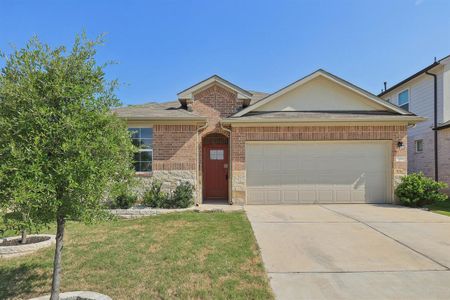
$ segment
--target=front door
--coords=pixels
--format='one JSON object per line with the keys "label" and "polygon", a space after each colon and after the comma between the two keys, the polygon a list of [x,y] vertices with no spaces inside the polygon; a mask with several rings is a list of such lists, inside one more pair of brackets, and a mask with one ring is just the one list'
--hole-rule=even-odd
{"label": "front door", "polygon": [[204,199],[208,200],[212,200],[216,199],[221,200],[228,200],[228,179],[229,175],[228,172],[229,168],[228,155],[228,145],[219,145],[209,144],[203,146],[203,173]]}

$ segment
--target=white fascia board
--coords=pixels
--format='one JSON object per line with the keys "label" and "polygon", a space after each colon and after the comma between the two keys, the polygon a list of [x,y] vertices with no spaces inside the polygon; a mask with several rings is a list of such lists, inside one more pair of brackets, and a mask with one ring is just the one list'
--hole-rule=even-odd
{"label": "white fascia board", "polygon": [[296,119],[281,118],[265,119],[243,119],[239,118],[227,119],[220,121],[225,124],[232,123],[292,123],[315,122],[325,123],[330,122],[384,122],[408,122],[417,123],[422,122],[427,120],[426,118],[414,116],[400,116],[397,118],[391,118],[387,120],[384,118],[370,117],[358,119],[352,118],[351,117],[338,119],[334,119],[314,118],[315,117]]}

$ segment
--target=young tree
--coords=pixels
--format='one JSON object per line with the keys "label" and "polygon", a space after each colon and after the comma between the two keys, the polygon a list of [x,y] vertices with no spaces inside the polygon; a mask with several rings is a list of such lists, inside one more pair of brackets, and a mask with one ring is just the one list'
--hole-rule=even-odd
{"label": "young tree", "polygon": [[118,82],[105,80],[104,65],[98,65],[95,60],[96,48],[102,41],[102,37],[92,42],[83,35],[77,37],[70,51],[63,47],[52,48],[34,38],[22,49],[17,49],[7,56],[2,54],[5,64],[0,73],[0,207],[5,218],[12,217],[9,221],[21,226],[22,229],[32,231],[55,222],[57,227],[51,299],[59,299],[61,264],[61,256],[63,247],[64,227],[67,220],[94,221],[102,208],[102,199],[117,183],[128,181],[132,173],[132,159],[133,147],[125,124],[109,111],[120,104],[114,93]]}

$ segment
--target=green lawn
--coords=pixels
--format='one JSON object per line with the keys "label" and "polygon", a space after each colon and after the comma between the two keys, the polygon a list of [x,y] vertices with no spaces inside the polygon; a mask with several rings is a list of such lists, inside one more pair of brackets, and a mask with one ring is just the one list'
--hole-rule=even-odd
{"label": "green lawn", "polygon": [[450,216],[450,199],[447,200],[443,202],[441,202],[436,203],[426,206],[428,208],[433,212],[445,215]]}
{"label": "green lawn", "polygon": [[[67,225],[63,258],[62,291],[81,290],[90,290],[106,294],[115,299],[170,299],[174,298],[221,299],[273,299],[254,236],[244,212],[226,213],[204,213],[186,212],[132,220],[121,220],[89,226],[72,222]],[[50,291],[53,248],[40,251],[30,256],[0,261],[0,299],[22,299],[45,294]]]}

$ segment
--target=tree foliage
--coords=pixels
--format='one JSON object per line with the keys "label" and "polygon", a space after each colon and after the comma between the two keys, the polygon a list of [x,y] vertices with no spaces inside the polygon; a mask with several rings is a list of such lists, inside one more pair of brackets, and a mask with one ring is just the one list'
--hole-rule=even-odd
{"label": "tree foliage", "polygon": [[0,204],[10,210],[18,210],[27,216],[30,229],[40,224],[48,224],[55,221],[56,214],[63,215],[71,219],[90,221],[96,209],[100,208],[100,200],[113,183],[125,180],[131,173],[131,159],[133,150],[125,124],[110,113],[110,108],[118,106],[119,102],[113,93],[117,85],[116,81],[109,82],[105,80],[104,66],[98,66],[95,61],[96,47],[102,40],[89,41],[83,36],[77,38],[69,54],[64,47],[52,48],[39,42],[36,38],[31,40],[24,49],[16,50],[9,57],[2,55],[7,62],[0,75]]}
{"label": "tree foliage", "polygon": [[132,158],[133,148],[125,123],[112,114],[110,109],[120,104],[114,93],[118,81],[107,81],[104,72],[106,65],[98,65],[95,60],[96,47],[102,43],[102,38],[90,42],[84,34],[77,37],[72,47],[68,50],[64,47],[53,48],[34,38],[22,49],[14,49],[10,55],[1,54],[5,62],[0,74],[0,214],[11,217],[7,221],[31,232],[58,220],[73,219],[91,223],[102,208],[102,200],[117,184],[128,182],[132,173]]}

